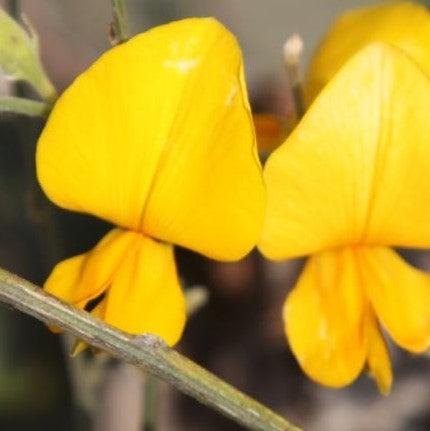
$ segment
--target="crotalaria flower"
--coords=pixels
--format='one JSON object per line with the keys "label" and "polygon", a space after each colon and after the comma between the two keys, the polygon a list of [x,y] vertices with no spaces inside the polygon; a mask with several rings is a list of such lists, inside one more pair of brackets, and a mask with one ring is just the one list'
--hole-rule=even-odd
{"label": "crotalaria flower", "polygon": [[427,109],[430,104],[430,80],[402,50],[380,43],[369,45],[351,58],[322,90],[292,134],[269,158],[264,170],[268,196],[267,212],[260,247],[265,256],[275,260],[310,255],[296,285],[287,298],[284,308],[285,329],[291,348],[303,370],[316,381],[332,387],[340,387],[351,383],[366,365],[383,393],[388,392],[392,381],[391,366],[381,326],[401,348],[414,353],[424,352],[430,346],[430,276],[406,263],[391,247],[395,246],[418,248],[430,247],[430,123]]}
{"label": "crotalaria flower", "polygon": [[44,286],[47,291],[83,309],[93,299],[104,296],[92,313],[113,325],[133,334],[152,333],[162,336],[170,346],[180,338],[185,320],[184,298],[177,277],[172,244],[178,244],[215,259],[236,260],[248,253],[259,239],[265,202],[262,176],[256,150],[254,131],[245,87],[241,52],[235,38],[214,19],[188,19],[154,28],[107,52],[73,82],[58,101],[40,138],[37,149],[37,174],[44,191],[53,202],[66,209],[92,214],[116,225],[91,251],[64,261],[57,265]]}
{"label": "crotalaria flower", "polygon": [[308,74],[306,93],[308,101],[312,101],[322,88],[345,62],[355,53],[366,45],[373,42],[382,42],[390,44],[402,50],[418,63],[423,70],[430,76],[430,13],[426,6],[411,2],[389,2],[378,5],[374,5],[346,12],[335,21],[324,38],[311,62]]}

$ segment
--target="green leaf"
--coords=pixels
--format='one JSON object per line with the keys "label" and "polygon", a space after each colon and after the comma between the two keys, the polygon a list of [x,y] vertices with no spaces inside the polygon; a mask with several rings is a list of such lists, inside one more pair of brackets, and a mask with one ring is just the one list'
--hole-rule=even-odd
{"label": "green leaf", "polygon": [[13,79],[26,81],[46,100],[54,100],[56,97],[56,91],[46,74],[40,59],[39,50],[38,38],[30,25],[27,21],[28,32],[5,12],[4,10],[0,8],[0,68]]}

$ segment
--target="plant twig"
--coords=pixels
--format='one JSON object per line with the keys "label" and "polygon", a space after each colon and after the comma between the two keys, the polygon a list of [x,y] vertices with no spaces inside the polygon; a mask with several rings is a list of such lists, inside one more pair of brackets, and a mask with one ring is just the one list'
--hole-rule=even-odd
{"label": "plant twig", "polygon": [[167,382],[204,404],[252,430],[271,431],[298,431],[299,429],[268,408],[249,397],[169,347],[159,337],[152,335],[133,336],[110,326],[87,313],[61,301],[33,284],[5,270],[0,269],[0,300],[46,323],[59,327],[92,345],[141,368]]}
{"label": "plant twig", "polygon": [[124,0],[111,0],[113,13],[113,21],[111,25],[111,41],[113,45],[119,44],[129,39],[130,36],[126,9]]}
{"label": "plant twig", "polygon": [[303,49],[303,42],[300,36],[295,34],[288,38],[283,47],[284,55],[284,61],[290,83],[294,101],[296,114],[296,120],[299,121],[303,116],[305,111],[305,107],[303,93],[303,85],[299,69],[300,63],[300,59]]}
{"label": "plant twig", "polygon": [[10,113],[23,114],[28,116],[37,117],[44,117],[48,115],[49,111],[49,106],[47,103],[19,97],[9,96],[0,96],[0,114],[5,112]]}

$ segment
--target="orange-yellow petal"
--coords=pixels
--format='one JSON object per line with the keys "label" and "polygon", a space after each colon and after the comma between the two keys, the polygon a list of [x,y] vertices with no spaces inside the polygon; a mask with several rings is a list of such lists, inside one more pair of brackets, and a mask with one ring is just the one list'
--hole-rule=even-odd
{"label": "orange-yellow petal", "polygon": [[84,308],[88,302],[98,296],[106,290],[110,283],[115,272],[120,266],[122,261],[133,246],[133,242],[136,242],[136,234],[132,232],[115,229],[107,234],[91,251],[65,260],[56,265],[56,266],[45,283],[44,288],[46,291],[64,300],[82,308]]}
{"label": "orange-yellow petal", "polygon": [[182,333],[186,318],[184,297],[178,280],[172,246],[151,239],[135,232],[113,229],[90,252],[66,260],[57,265],[45,284],[45,289],[52,294],[81,308],[85,307],[89,301],[105,293],[105,296],[91,312],[95,316],[120,329],[135,334],[151,333],[161,336],[170,345],[176,343]]}
{"label": "orange-yellow petal", "polygon": [[158,168],[152,191],[147,203],[143,221],[143,230],[152,236],[195,250],[212,258],[223,260],[233,260],[243,257],[255,246],[260,236],[265,204],[265,192],[260,163],[258,157],[252,120],[248,102],[240,52],[235,40],[227,33],[222,33],[214,44],[217,48],[206,57],[204,71],[194,76],[192,87],[184,96],[171,132],[172,145],[164,153]]}
{"label": "orange-yellow petal", "polygon": [[363,325],[364,314],[366,306],[361,287],[354,252],[347,248],[342,250],[324,252],[310,257],[295,287],[288,297],[284,307],[284,318],[286,322],[286,331],[291,348],[303,370],[315,381],[333,387],[340,387],[351,383],[362,370],[367,354],[367,340]]}
{"label": "orange-yellow petal", "polygon": [[425,351],[430,345],[430,275],[409,265],[395,252],[389,248],[379,247],[368,247],[360,249],[358,253],[363,280],[367,294],[378,318],[396,343],[409,351],[417,353]]}
{"label": "orange-yellow petal", "polygon": [[390,358],[387,346],[378,324],[375,318],[373,310],[369,310],[366,314],[367,316],[366,328],[368,340],[368,346],[367,361],[370,373],[376,382],[379,390],[382,394],[387,395],[389,394],[391,387],[393,378]]}
{"label": "orange-yellow petal", "polygon": [[77,293],[77,288],[79,285],[81,271],[85,261],[86,254],[82,254],[62,261],[56,265],[44,285],[44,290],[53,295],[67,302],[77,304],[87,297],[91,298],[93,295],[97,296],[101,286],[92,286],[91,291]]}
{"label": "orange-yellow petal", "polygon": [[400,50],[381,44],[374,44],[365,48],[349,60],[322,91],[295,130],[281,147],[274,151],[266,164],[264,173],[268,192],[268,203],[260,247],[263,253],[270,258],[279,259],[312,253],[331,248],[351,244],[376,244],[421,247],[430,246],[430,181],[425,180],[430,170],[430,123],[427,117],[427,107],[430,103],[430,81],[413,61]]}
{"label": "orange-yellow petal", "polygon": [[307,101],[310,103],[344,63],[355,53],[369,43],[380,41],[391,44],[401,49],[415,60],[426,73],[430,74],[430,14],[427,8],[423,5],[411,2],[388,2],[383,4],[375,5],[346,12],[336,20],[323,40],[312,61],[309,69],[306,90]]}
{"label": "orange-yellow petal", "polygon": [[173,242],[217,258],[234,259],[246,254],[256,243],[261,226],[264,207],[264,192],[259,162],[257,158],[254,131],[244,81],[241,53],[236,38],[214,19],[193,18],[175,22],[154,28],[107,52],[74,82],[58,100],[39,141],[37,151],[37,169],[39,181],[47,195],[57,204],[68,209],[90,213],[117,224],[169,242]]}
{"label": "orange-yellow petal", "polygon": [[139,245],[127,258],[116,273],[107,294],[102,318],[108,323],[132,334],[139,334],[150,333],[160,336],[170,345],[175,344],[181,336],[186,320],[186,312],[184,296],[178,280],[172,245],[157,242],[141,235]]}

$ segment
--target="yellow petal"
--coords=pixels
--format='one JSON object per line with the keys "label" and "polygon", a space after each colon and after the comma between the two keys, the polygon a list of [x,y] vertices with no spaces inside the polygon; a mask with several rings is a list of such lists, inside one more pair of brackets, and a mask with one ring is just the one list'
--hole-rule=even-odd
{"label": "yellow petal", "polygon": [[[91,297],[93,292],[86,292],[81,295],[77,295],[77,286],[79,285],[79,281],[82,268],[87,254],[82,254],[65,260],[57,264],[51,273],[44,285],[44,290],[53,295],[67,302],[75,304],[79,302],[83,299],[82,295],[85,297]],[[100,286],[97,287],[93,286],[94,289],[98,291]]]}
{"label": "yellow petal", "polygon": [[286,322],[286,330],[290,345],[303,370],[313,379],[320,383],[334,387],[341,387],[353,381],[361,371],[365,362],[367,351],[367,340],[363,330],[363,320],[365,305],[353,250],[343,249],[336,251],[324,252],[309,258],[296,286],[288,297],[284,309],[284,318]]}
{"label": "yellow petal", "polygon": [[175,344],[181,336],[185,323],[186,317],[184,296],[178,280],[172,246],[158,242],[146,237],[141,236],[139,247],[124,261],[114,277],[105,300],[103,319],[108,323],[130,333],[137,334],[151,333],[160,336],[170,345]]}
{"label": "yellow petal", "polygon": [[396,343],[408,350],[416,353],[425,351],[430,345],[430,275],[413,267],[408,264],[392,250],[384,247],[368,247],[362,249],[358,252],[362,270],[363,283],[378,318]]}
{"label": "yellow petal", "polygon": [[370,373],[375,379],[380,392],[384,395],[388,395],[390,391],[393,379],[390,359],[387,346],[374,315],[373,311],[369,310],[367,314],[368,319],[367,324],[368,350],[367,359]]}
{"label": "yellow petal", "polygon": [[312,60],[309,70],[306,91],[308,102],[312,101],[343,64],[355,53],[369,43],[378,41],[388,43],[402,49],[416,61],[424,71],[430,75],[430,54],[429,50],[430,42],[430,14],[427,8],[423,5],[411,2],[390,2],[380,5],[374,5],[347,12],[338,18],[328,32]]}
{"label": "yellow petal", "polygon": [[109,285],[114,274],[129,251],[133,247],[133,243],[138,235],[135,233],[118,229],[114,229],[107,234],[90,252],[64,260],[58,263],[45,283],[44,288],[46,291],[64,300],[82,308],[84,308],[88,302],[101,294]]}
{"label": "yellow petal", "polygon": [[268,192],[267,214],[260,247],[266,256],[277,259],[306,254],[347,244],[377,244],[422,247],[430,246],[430,181],[424,181],[430,171],[430,126],[426,108],[430,102],[430,82],[415,64],[401,51],[382,44],[373,44],[362,50],[346,63],[319,95],[299,125],[282,146],[271,155],[265,168],[265,176]]}
{"label": "yellow petal", "polygon": [[242,256],[255,245],[261,227],[264,204],[264,192],[259,162],[257,158],[254,133],[244,81],[241,52],[234,37],[217,21],[208,18],[183,20],[154,28],[107,52],[74,82],[58,101],[39,140],[37,151],[37,169],[39,181],[50,199],[64,208],[93,214],[123,227],[143,231],[148,235],[179,244],[218,258],[233,259]]}
{"label": "yellow petal", "polygon": [[87,253],[87,257],[80,276],[80,283],[76,291],[77,295],[83,294],[93,286],[99,286],[99,291],[96,295],[92,293],[91,297],[96,296],[110,284],[114,276],[125,260],[139,244],[141,236],[134,232],[120,229],[113,229],[91,250]]}
{"label": "yellow petal", "polygon": [[214,50],[205,58],[204,73],[196,74],[192,82],[192,88],[184,96],[175,122],[171,131],[171,137],[174,142],[163,155],[146,209],[143,222],[143,230],[153,236],[197,251],[215,259],[234,260],[243,257],[256,245],[261,232],[265,203],[265,191],[257,151],[253,126],[246,93],[241,56],[235,40],[225,33],[218,37]]}
{"label": "yellow petal", "polygon": [[105,298],[91,311],[92,315],[105,321],[110,324],[132,334],[152,333],[163,337],[170,346],[177,342],[182,332],[186,318],[184,297],[178,281],[172,246],[155,241],[138,233],[119,229],[115,229],[110,232],[88,253],[68,259],[58,264],[44,286],[47,291],[81,308],[85,307],[90,300],[105,292]]}

